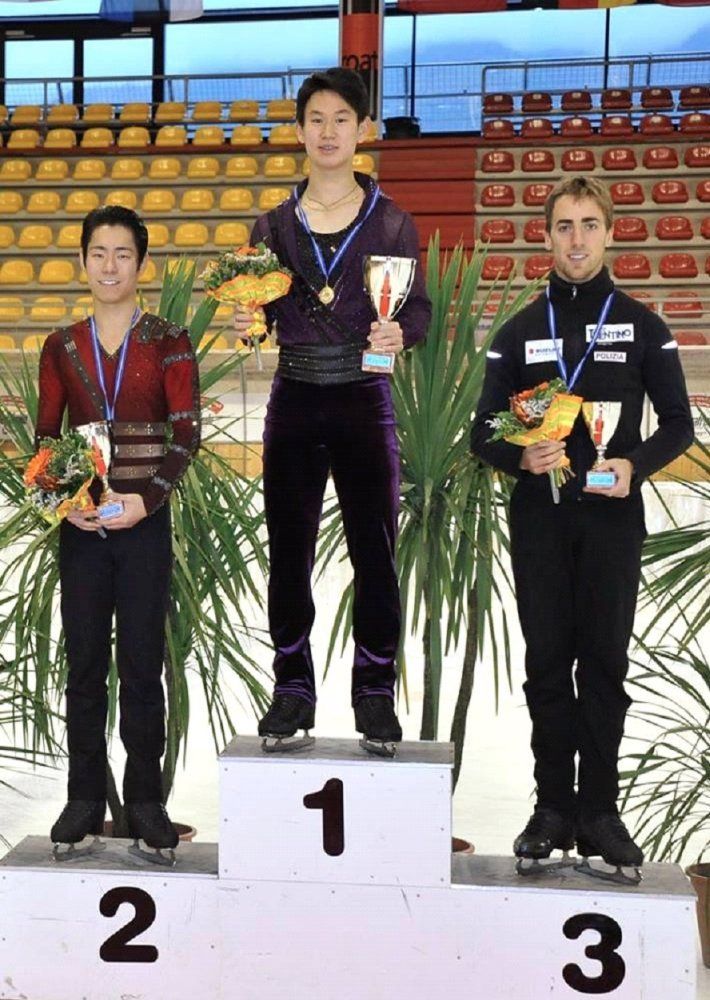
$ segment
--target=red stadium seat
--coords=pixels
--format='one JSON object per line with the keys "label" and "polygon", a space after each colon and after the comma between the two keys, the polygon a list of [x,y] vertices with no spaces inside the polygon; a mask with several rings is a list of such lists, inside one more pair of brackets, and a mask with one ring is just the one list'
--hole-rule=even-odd
{"label": "red stadium seat", "polygon": [[657,313],[658,309],[656,302],[653,300],[653,296],[649,292],[634,290],[630,290],[628,293],[630,297],[642,301],[645,306],[650,310]]}
{"label": "red stadium seat", "polygon": [[679,163],[676,149],[668,146],[656,146],[645,149],[643,156],[643,164],[646,168],[657,171],[662,171],[677,168]]}
{"label": "red stadium seat", "polygon": [[488,207],[505,207],[512,206],[515,202],[515,196],[514,191],[511,185],[498,183],[487,185],[483,190],[481,197],[481,205]]}
{"label": "red stadium seat", "polygon": [[622,279],[646,279],[651,277],[651,268],[649,260],[645,254],[628,252],[618,255],[614,261],[613,268],[615,277]]}
{"label": "red stadium seat", "polygon": [[514,266],[514,261],[512,257],[505,255],[488,255],[485,259],[481,275],[484,280],[506,280],[510,275]]}
{"label": "red stadium seat", "polygon": [[627,115],[612,115],[603,118],[601,123],[600,134],[606,137],[628,137],[634,135],[634,130],[631,118]]}
{"label": "red stadium seat", "polygon": [[652,87],[643,89],[641,97],[641,105],[645,110],[656,111],[673,110],[674,104],[672,94],[669,88],[665,87]]}
{"label": "red stadium seat", "polygon": [[617,205],[642,204],[644,201],[644,193],[640,184],[634,181],[625,181],[612,183],[610,187],[610,192],[613,203]]}
{"label": "red stadium seat", "polygon": [[593,134],[593,128],[589,119],[582,116],[575,116],[563,119],[560,126],[560,134],[567,138],[587,138]]}
{"label": "red stadium seat", "polygon": [[601,103],[602,110],[629,110],[632,106],[632,96],[630,90],[626,89],[607,89],[602,92]]}
{"label": "red stadium seat", "polygon": [[510,94],[502,93],[492,93],[485,95],[483,105],[483,111],[484,115],[510,114],[513,113],[513,98]]}
{"label": "red stadium seat", "polygon": [[710,174],[710,145],[704,144],[686,148],[684,159],[685,165],[690,168],[705,168]]}
{"label": "red stadium seat", "polygon": [[684,216],[674,215],[672,216],[664,216],[659,219],[656,225],[655,233],[657,238],[661,240],[693,240],[693,232],[692,225],[689,219]]}
{"label": "red stadium seat", "polygon": [[679,130],[682,134],[689,135],[706,135],[710,134],[710,114],[703,112],[695,112],[681,117],[679,124]]}
{"label": "red stadium seat", "polygon": [[521,137],[525,139],[534,141],[549,138],[554,134],[553,126],[550,120],[537,117],[523,121],[521,129]]}
{"label": "red stadium seat", "polygon": [[626,241],[642,242],[648,239],[648,231],[646,223],[643,218],[634,216],[622,216],[614,221],[613,236],[614,240],[619,242]]}
{"label": "red stadium seat", "polygon": [[527,258],[524,269],[524,275],[526,279],[531,280],[543,277],[551,270],[554,265],[554,260],[552,254],[533,254]]}
{"label": "red stadium seat", "polygon": [[510,151],[494,150],[490,150],[483,154],[481,162],[481,170],[485,173],[508,173],[514,171],[514,160],[513,155]]}
{"label": "red stadium seat", "polygon": [[544,217],[537,217],[528,220],[525,224],[523,232],[523,238],[526,243],[544,243],[546,230],[545,227],[546,225]]}
{"label": "red stadium seat", "polygon": [[661,136],[675,133],[675,129],[671,118],[666,115],[654,113],[642,117],[639,123],[639,133],[645,136]]}
{"label": "red stadium seat", "polygon": [[710,179],[706,179],[699,182],[696,189],[696,196],[699,201],[704,202],[710,202]]}
{"label": "red stadium seat", "polygon": [[561,164],[563,171],[582,172],[594,171],[596,164],[594,154],[590,149],[575,149],[565,150],[562,155]]}
{"label": "red stadium seat", "polygon": [[542,182],[532,183],[526,186],[523,193],[523,203],[527,206],[539,206],[544,204],[553,189],[554,185],[550,183]]}
{"label": "red stadium seat", "polygon": [[700,228],[700,233],[703,238],[710,240],[710,216],[703,219]]}
{"label": "red stadium seat", "polygon": [[563,93],[561,99],[561,110],[567,112],[583,112],[592,110],[592,99],[591,95],[588,91],[580,90],[574,90]]}
{"label": "red stadium seat", "polygon": [[523,154],[521,160],[521,167],[524,172],[540,172],[551,173],[555,171],[555,161],[553,153],[549,150],[537,150],[526,150]]}
{"label": "red stadium seat", "polygon": [[691,254],[683,252],[684,253],[669,253],[664,255],[661,259],[659,266],[659,271],[663,278],[694,278],[698,276],[698,268],[697,263]]}
{"label": "red stadium seat", "polygon": [[602,162],[603,168],[610,171],[631,170],[635,170],[637,166],[636,155],[634,150],[630,148],[617,147],[606,150],[603,155]]}
{"label": "red stadium seat", "polygon": [[681,88],[680,94],[679,105],[681,109],[698,108],[710,108],[710,87],[706,86],[688,86]]}
{"label": "red stadium seat", "polygon": [[652,192],[653,201],[658,204],[677,203],[684,203],[689,200],[689,196],[687,188],[684,182],[677,180],[666,180],[657,182],[653,187]]}
{"label": "red stadium seat", "polygon": [[522,98],[522,109],[523,113],[544,114],[552,111],[552,101],[550,93],[536,92],[525,93]]}
{"label": "red stadium seat", "polygon": [[488,140],[495,140],[510,139],[515,137],[515,131],[512,122],[502,119],[494,119],[484,123],[483,132],[483,137]]}
{"label": "red stadium seat", "polygon": [[515,241],[515,227],[512,221],[505,219],[493,219],[484,221],[481,228],[480,237],[482,241],[493,243],[510,243]]}
{"label": "red stadium seat", "polygon": [[678,344],[682,346],[705,346],[708,342],[704,333],[700,330],[690,330],[688,331],[673,331],[673,335]]}
{"label": "red stadium seat", "polygon": [[664,306],[664,313],[668,315],[681,316],[685,319],[690,318],[701,318],[704,313],[702,303],[699,299],[698,293],[688,290],[675,290],[668,293]]}

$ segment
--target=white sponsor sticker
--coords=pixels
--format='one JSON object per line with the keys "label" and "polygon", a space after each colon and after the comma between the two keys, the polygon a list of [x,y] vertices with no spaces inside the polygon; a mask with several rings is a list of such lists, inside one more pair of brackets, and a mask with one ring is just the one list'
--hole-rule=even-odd
{"label": "white sponsor sticker", "polygon": [[[617,323],[615,324],[604,324],[600,332],[597,343],[625,342],[634,342],[634,328],[633,323]],[[586,327],[586,342],[591,343],[596,328],[596,324],[588,324]]]}
{"label": "white sponsor sticker", "polygon": [[625,352],[617,351],[605,351],[594,351],[594,361],[625,363],[627,359],[627,356]]}
{"label": "white sponsor sticker", "polygon": [[[554,343],[550,338],[540,340],[526,341],[525,346],[525,363],[528,364],[534,363],[553,362],[557,360],[557,351],[562,351],[562,339],[558,338]],[[556,351],[555,343],[558,346]]]}

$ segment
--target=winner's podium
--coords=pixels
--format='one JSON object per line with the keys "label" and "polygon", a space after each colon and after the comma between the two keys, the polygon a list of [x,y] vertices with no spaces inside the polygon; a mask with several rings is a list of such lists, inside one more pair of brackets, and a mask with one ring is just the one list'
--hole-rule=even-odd
{"label": "winner's podium", "polygon": [[535,881],[516,876],[512,858],[451,857],[451,748],[445,744],[405,743],[394,761],[367,756],[355,741],[320,739],[306,751],[265,755],[257,738],[240,737],[220,755],[220,845],[183,845],[175,869],[159,868],[128,855],[125,842],[110,841],[102,854],[72,862],[53,863],[48,838],[28,837],[0,862],[0,999],[17,1000],[335,1000],[436,1000],[444,990],[449,1000],[543,1000],[593,994],[623,1000],[695,1000],[694,895],[681,870],[675,865],[648,865],[640,888],[604,884],[573,872]]}

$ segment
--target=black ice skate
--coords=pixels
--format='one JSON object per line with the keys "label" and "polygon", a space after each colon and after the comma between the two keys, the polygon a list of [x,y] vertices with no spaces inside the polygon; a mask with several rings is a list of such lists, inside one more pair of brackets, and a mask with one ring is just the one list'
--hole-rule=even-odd
{"label": "black ice skate", "polygon": [[[70,800],[64,808],[60,816],[51,829],[50,836],[53,843],[53,857],[56,862],[71,861],[97,853],[105,849],[106,844],[98,838],[103,830],[106,805],[105,801],[78,800]],[[86,846],[78,849],[74,846],[89,835],[93,836],[92,842]],[[65,850],[59,850],[62,844],[69,845]]]}
{"label": "black ice skate", "polygon": [[[315,740],[308,732],[314,725],[315,707],[303,698],[292,694],[276,694],[270,707],[258,725],[258,734],[263,737],[262,748],[265,752],[296,751],[306,748],[314,744]],[[296,732],[303,729],[303,736],[295,737]]]}
{"label": "black ice skate", "polygon": [[[147,802],[129,802],[124,804],[129,836],[134,838],[134,844],[128,848],[130,854],[155,864],[173,866],[176,861],[174,848],[178,845],[178,835],[162,803],[153,801]],[[150,851],[142,849],[139,843],[142,839],[147,847],[154,849]],[[164,854],[165,849],[168,853]]]}
{"label": "black ice skate", "polygon": [[[538,806],[522,832],[514,841],[514,852],[517,858],[516,871],[521,876],[534,876],[557,872],[567,867],[573,866],[575,862],[567,853],[575,846],[574,823],[571,818],[553,809]],[[541,859],[547,859],[556,848],[563,851],[562,859],[541,864]],[[530,860],[530,865],[524,865],[524,860]]]}
{"label": "black ice skate", "polygon": [[397,749],[396,744],[402,741],[402,730],[395,713],[392,699],[384,695],[369,695],[361,698],[354,706],[356,730],[364,735],[360,744],[366,751],[377,756],[394,757]]}
{"label": "black ice skate", "polygon": [[[580,819],[577,832],[577,848],[582,860],[574,868],[581,873],[603,880],[625,885],[638,885],[642,880],[641,868],[644,858],[642,851],[634,842],[620,817],[615,813],[604,813],[593,817]],[[589,857],[600,856],[604,862],[616,870],[610,871],[594,867],[589,863]],[[632,868],[634,875],[625,874],[623,868]]]}

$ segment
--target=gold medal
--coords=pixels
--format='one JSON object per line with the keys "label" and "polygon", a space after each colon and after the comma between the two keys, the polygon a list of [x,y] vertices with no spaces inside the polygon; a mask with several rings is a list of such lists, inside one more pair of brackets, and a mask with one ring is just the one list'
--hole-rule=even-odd
{"label": "gold medal", "polygon": [[320,300],[323,304],[328,305],[334,300],[335,294],[333,288],[327,284],[322,287],[323,288],[319,291],[318,296]]}

